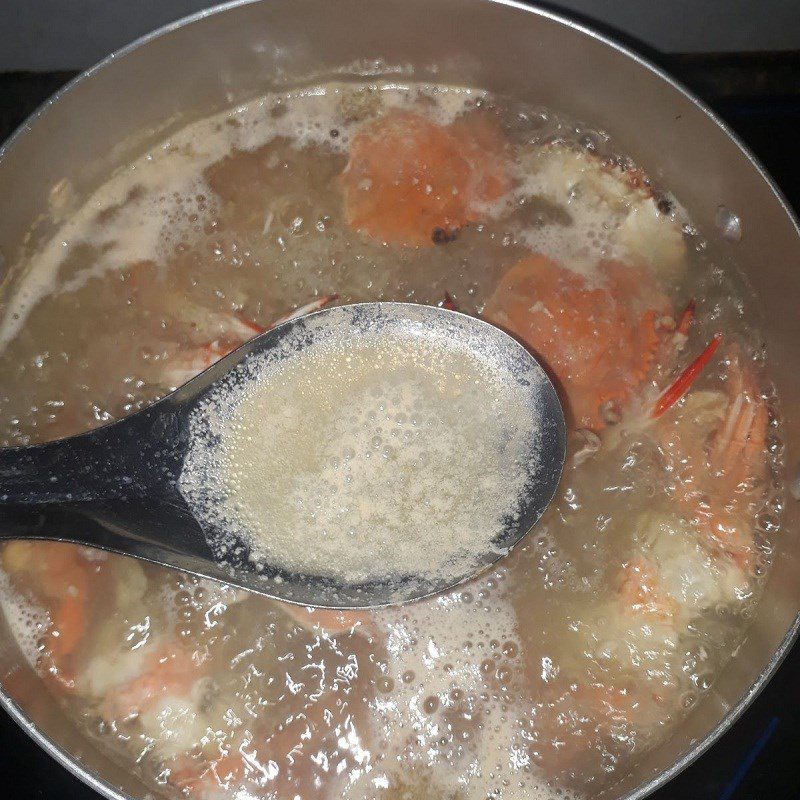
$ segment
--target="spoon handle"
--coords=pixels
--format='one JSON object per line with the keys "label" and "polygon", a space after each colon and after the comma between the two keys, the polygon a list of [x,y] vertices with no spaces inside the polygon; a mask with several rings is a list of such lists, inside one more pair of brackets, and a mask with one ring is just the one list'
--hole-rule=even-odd
{"label": "spoon handle", "polygon": [[96,509],[101,499],[118,497],[125,484],[114,460],[110,458],[113,437],[95,430],[89,433],[36,446],[0,450],[0,538],[26,538],[66,540],[78,540],[86,545],[95,543],[86,516]]}
{"label": "spoon handle", "polygon": [[[185,555],[193,553],[208,558],[207,545],[192,515],[177,491],[176,484],[187,446],[186,427],[170,402],[161,402],[126,419],[80,435],[32,447],[0,449],[0,538],[47,538],[72,541],[141,556],[154,560],[163,560],[163,551],[171,546]],[[170,562],[185,567],[194,566],[192,561],[177,563],[173,557]]]}
{"label": "spoon handle", "polygon": [[174,483],[181,466],[186,447],[186,437],[178,418],[164,403],[133,416],[83,434],[35,446],[0,450],[0,505],[44,505],[86,503],[140,497],[152,492],[155,485],[162,492]]}
{"label": "spoon handle", "polygon": [[113,496],[121,484],[113,464],[108,462],[106,448],[93,446],[95,437],[79,436],[37,446],[0,450],[0,504],[47,505],[90,501],[102,496]]}

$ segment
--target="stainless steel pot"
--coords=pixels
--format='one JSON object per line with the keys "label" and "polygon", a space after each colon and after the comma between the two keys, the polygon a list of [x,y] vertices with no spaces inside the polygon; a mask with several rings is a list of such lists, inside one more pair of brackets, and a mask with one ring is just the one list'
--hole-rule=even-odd
{"label": "stainless steel pot", "polygon": [[[395,75],[479,86],[557,108],[608,130],[622,149],[677,194],[708,239],[743,268],[765,312],[762,327],[774,376],[786,406],[786,465],[794,478],[800,458],[800,419],[787,403],[800,394],[800,233],[789,209],[766,174],[724,125],[695,99],[649,63],[602,36],[548,12],[501,0],[286,0],[263,0],[227,5],[171,25],[123,49],[77,79],[30,118],[0,152],[0,264],[31,243],[25,236],[66,184],[80,197],[91,191],[108,171],[142,151],[149,143],[200,115],[278,87],[306,83],[333,76]],[[789,497],[777,561],[745,643],[713,688],[677,732],[602,796],[610,798],[642,798],[682,769],[730,727],[776,669],[797,634],[800,623],[800,582],[796,578],[800,546],[800,504]],[[28,733],[58,761],[108,798],[152,798],[147,789],[83,738],[60,713],[17,650],[7,630],[0,630],[0,675],[6,675],[0,701]],[[734,211],[741,219],[741,241],[723,237],[721,207]],[[48,233],[41,224],[33,228],[33,240]]]}

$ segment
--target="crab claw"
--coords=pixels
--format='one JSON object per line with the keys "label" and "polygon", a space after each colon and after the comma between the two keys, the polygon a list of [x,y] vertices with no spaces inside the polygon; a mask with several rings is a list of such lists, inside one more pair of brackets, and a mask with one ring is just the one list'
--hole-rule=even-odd
{"label": "crab claw", "polygon": [[[726,391],[696,391],[689,394],[680,412],[663,427],[660,435],[661,445],[675,478],[674,495],[698,529],[707,548],[731,559],[744,571],[752,569],[757,551],[752,524],[753,509],[763,495],[758,489],[766,472],[765,443],[769,419],[768,409],[758,390],[753,371],[742,364],[738,349],[732,348],[728,359]],[[685,393],[716,350],[720,337],[715,337],[705,350],[682,374],[660,399],[652,413],[653,418],[661,415]]]}
{"label": "crab claw", "polygon": [[222,358],[252,338],[287,322],[317,311],[338,298],[338,294],[330,294],[319,297],[281,317],[266,328],[238,313],[219,315],[218,325],[221,333],[220,337],[200,345],[181,351],[170,359],[168,366],[161,375],[161,383],[173,389],[184,384]]}

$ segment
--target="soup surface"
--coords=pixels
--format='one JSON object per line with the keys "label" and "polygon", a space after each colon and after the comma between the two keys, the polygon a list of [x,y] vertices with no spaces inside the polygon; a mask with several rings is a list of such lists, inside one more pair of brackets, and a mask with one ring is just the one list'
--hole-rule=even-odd
{"label": "soup surface", "polygon": [[[336,302],[396,300],[443,305],[481,316],[514,333],[541,357],[557,384],[569,416],[569,456],[557,498],[533,533],[494,569],[451,593],[406,606],[344,613],[292,606],[131,560],[63,544],[10,542],[2,549],[4,615],[28,660],[75,722],[120,762],[165,796],[311,798],[546,798],[590,795],[623,775],[637,758],[664,739],[708,689],[742,639],[770,562],[782,504],[780,435],[775,399],[749,305],[732,269],[721,270],[677,200],[619,153],[606,135],[545,110],[463,87],[330,84],[262,98],[186,127],[116,173],[86,202],[71,204],[63,186],[51,221],[56,234],[13,264],[2,290],[0,334],[0,442],[21,446],[72,434],[131,413],[179,385],[249,338],[285,318]],[[410,490],[427,475],[399,449]],[[321,410],[300,396],[296,404],[312,430]],[[468,437],[452,431],[465,459],[478,464]],[[286,478],[262,463],[272,482]]]}

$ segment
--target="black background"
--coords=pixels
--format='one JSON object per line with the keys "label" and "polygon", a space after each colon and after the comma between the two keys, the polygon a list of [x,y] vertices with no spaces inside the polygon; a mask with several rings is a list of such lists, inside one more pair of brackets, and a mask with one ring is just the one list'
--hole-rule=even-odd
{"label": "black background", "polygon": [[[730,124],[766,167],[796,210],[800,205],[800,52],[770,54],[663,56],[657,53],[647,53],[696,92]],[[800,647],[793,649],[777,674],[736,725],[713,748],[663,789],[653,795],[653,800],[788,800],[800,797]],[[23,800],[43,798],[95,800],[99,797],[49,758],[4,713],[0,712],[0,788],[0,796]],[[0,141],[4,140],[37,105],[73,75],[72,73],[0,73]]]}

